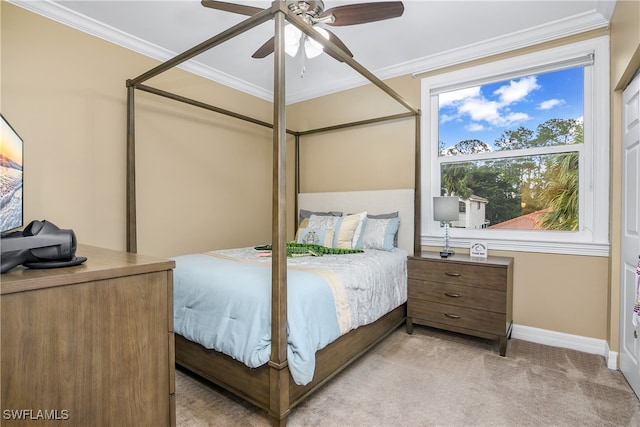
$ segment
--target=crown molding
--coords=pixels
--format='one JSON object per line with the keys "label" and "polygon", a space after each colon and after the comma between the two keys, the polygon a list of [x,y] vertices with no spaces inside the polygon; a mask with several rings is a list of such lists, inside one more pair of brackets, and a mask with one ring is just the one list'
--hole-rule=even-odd
{"label": "crown molding", "polygon": [[379,70],[379,75],[396,75],[411,74],[415,77],[423,73],[450,66],[511,51],[562,38],[575,35],[594,30],[608,27],[608,20],[600,13],[594,10],[589,12],[512,33],[465,46],[459,49],[455,49],[429,56],[384,70]]}
{"label": "crown molding", "polygon": [[[586,13],[567,18],[472,44],[460,48],[442,52],[374,71],[375,76],[383,80],[408,75],[416,77],[424,73],[486,57],[536,45],[541,43],[575,35],[594,30],[608,27],[608,20],[612,13],[616,1],[598,1],[598,8]],[[363,77],[351,77],[322,87],[311,88],[294,94],[291,98],[293,102],[298,102],[364,85],[369,82]]]}
{"label": "crown molding", "polygon": [[[498,37],[471,44],[464,47],[426,56],[415,60],[372,71],[381,80],[407,75],[417,76],[423,73],[485,57],[510,51],[608,26],[608,20],[615,6],[615,1],[597,1],[597,8],[589,12]],[[178,54],[170,51],[78,13],[50,0],[35,1],[21,0],[5,0],[10,3],[55,21],[164,63]],[[193,60],[177,65],[183,70],[268,101],[273,101],[273,92],[250,83]],[[287,95],[287,104],[299,102],[361,86],[370,83],[362,75],[330,82],[314,88],[309,88]]]}
{"label": "crown molding", "polygon": [[[166,49],[136,37],[74,11],[66,7],[48,0],[35,1],[23,0],[4,0],[10,3],[42,16],[135,52],[164,63],[179,54]],[[191,73],[268,101],[273,101],[273,92],[227,74],[194,60],[191,60],[178,65],[177,67]]]}

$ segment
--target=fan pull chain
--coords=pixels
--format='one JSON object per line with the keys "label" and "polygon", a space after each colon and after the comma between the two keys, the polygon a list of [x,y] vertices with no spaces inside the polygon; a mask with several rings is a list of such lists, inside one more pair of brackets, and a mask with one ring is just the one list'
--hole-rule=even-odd
{"label": "fan pull chain", "polygon": [[306,55],[304,51],[304,43],[301,43],[300,55],[301,59],[300,58],[301,63],[301,67],[300,76],[301,80],[303,78],[306,71]]}

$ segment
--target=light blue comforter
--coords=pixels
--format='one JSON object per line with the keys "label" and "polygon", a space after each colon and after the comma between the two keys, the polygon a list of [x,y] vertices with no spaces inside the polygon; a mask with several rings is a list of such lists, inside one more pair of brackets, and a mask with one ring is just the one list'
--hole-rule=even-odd
{"label": "light blue comforter", "polygon": [[[406,301],[407,281],[406,262],[408,253],[397,248],[392,251],[365,250],[365,253],[316,257],[289,258],[287,262],[288,334],[288,364],[292,377],[297,384],[304,385],[312,380],[315,368],[315,353],[351,329],[371,323]],[[271,258],[257,258],[254,248],[235,248],[175,257],[176,265],[174,272],[174,332],[192,341],[228,355],[250,367],[258,367],[268,362],[271,352]]]}
{"label": "light blue comforter", "polygon": [[[259,367],[269,360],[271,352],[271,263],[260,265],[233,261],[204,254],[193,254],[173,258],[177,264],[174,273],[174,328],[175,332],[194,342],[226,354],[251,367]],[[288,365],[295,383],[304,385],[312,380],[315,367],[315,353],[340,336],[340,332],[332,292],[320,276],[307,271],[288,270],[287,277],[288,319]]]}

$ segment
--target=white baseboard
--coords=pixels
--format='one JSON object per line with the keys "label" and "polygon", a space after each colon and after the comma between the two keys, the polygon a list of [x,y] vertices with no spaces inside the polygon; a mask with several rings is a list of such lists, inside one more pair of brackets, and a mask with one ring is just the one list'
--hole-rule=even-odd
{"label": "white baseboard", "polygon": [[618,353],[610,350],[607,340],[597,339],[547,330],[526,326],[514,324],[512,330],[512,338],[523,340],[556,347],[571,349],[587,353],[600,355],[604,357],[607,363],[608,369],[618,369],[617,363],[618,357]]}
{"label": "white baseboard", "polygon": [[609,369],[616,370],[618,369],[618,352],[612,351],[609,348],[608,342],[605,341],[606,346],[605,353],[605,357],[607,361],[607,366]]}

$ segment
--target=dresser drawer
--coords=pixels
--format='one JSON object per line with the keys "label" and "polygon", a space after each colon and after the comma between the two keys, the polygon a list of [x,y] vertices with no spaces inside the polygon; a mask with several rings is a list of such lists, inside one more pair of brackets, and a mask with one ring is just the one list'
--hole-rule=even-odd
{"label": "dresser drawer", "polygon": [[416,299],[421,299],[439,303],[478,309],[501,313],[506,313],[507,292],[490,289],[484,289],[447,283],[429,282],[410,278],[408,281],[408,293],[409,301]]}
{"label": "dresser drawer", "polygon": [[474,265],[452,262],[434,262],[427,260],[408,259],[408,275],[409,279],[415,279],[433,282],[472,286],[489,289],[506,290],[508,270],[504,268],[482,265]]}
{"label": "dresser drawer", "polygon": [[504,335],[507,327],[505,314],[456,306],[447,304],[443,304],[422,300],[410,300],[407,307],[407,315],[417,323],[421,320],[438,324],[479,331],[491,334],[500,335]]}

